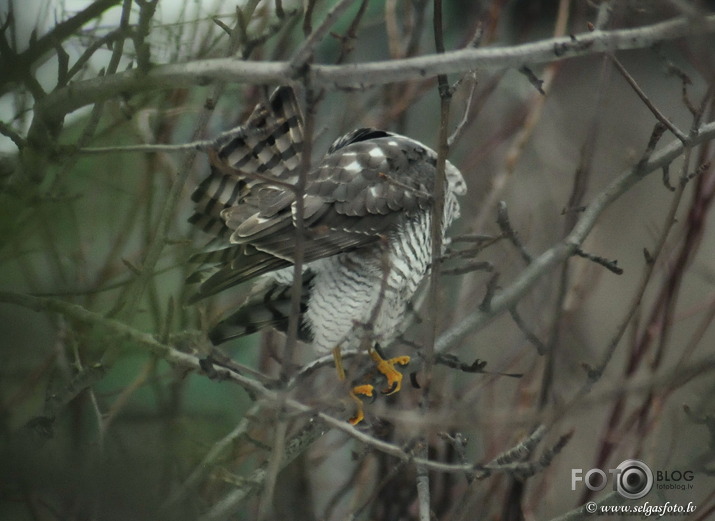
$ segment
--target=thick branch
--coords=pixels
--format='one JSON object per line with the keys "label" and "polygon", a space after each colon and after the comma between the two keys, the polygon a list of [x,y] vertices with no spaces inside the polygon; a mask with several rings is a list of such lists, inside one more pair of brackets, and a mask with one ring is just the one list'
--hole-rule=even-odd
{"label": "thick branch", "polygon": [[[506,47],[471,48],[412,58],[344,65],[311,65],[309,73],[312,84],[327,87],[365,87],[478,69],[499,70],[556,61],[574,57],[631,49],[646,48],[656,43],[692,35],[698,32],[705,33],[715,32],[715,14],[702,19],[700,24],[693,26],[690,20],[682,18],[639,28],[610,31],[596,31],[573,37],[554,38],[526,44]],[[81,107],[117,96],[160,89],[207,85],[219,81],[261,84],[284,84],[296,75],[290,62],[252,62],[225,58],[158,66],[145,74],[134,70],[105,77],[75,82],[46,96],[36,107],[36,118],[29,136],[31,142],[43,137],[45,128],[53,128],[67,114]]]}

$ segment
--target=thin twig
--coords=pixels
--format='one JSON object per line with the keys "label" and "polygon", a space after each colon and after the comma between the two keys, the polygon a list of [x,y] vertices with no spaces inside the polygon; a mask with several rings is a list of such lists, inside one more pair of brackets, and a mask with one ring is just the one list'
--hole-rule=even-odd
{"label": "thin twig", "polygon": [[67,72],[67,79],[70,80],[79,73],[94,54],[98,50],[102,47],[124,37],[124,30],[120,28],[109,33],[97,39],[88,45],[81,55]]}
{"label": "thin twig", "polygon": [[155,369],[157,362],[156,358],[151,358],[144,366],[141,372],[135,377],[133,381],[124,387],[117,398],[104,416],[100,426],[101,430],[101,437],[104,438],[111,425],[120,412],[127,404],[132,395],[144,385]]}
{"label": "thin twig", "polygon": [[0,121],[0,134],[4,135],[12,140],[18,149],[18,150],[22,150],[26,145],[26,140],[17,132],[10,126],[4,122]]}
{"label": "thin twig", "polygon": [[652,102],[640,87],[634,78],[630,74],[617,57],[612,54],[608,54],[609,59],[610,59],[624,78],[643,102],[658,120],[662,124],[668,128],[684,145],[687,141],[687,136],[663,115],[657,107]]}
{"label": "thin twig", "polygon": [[476,89],[477,83],[476,72],[471,72],[466,76],[469,78],[470,88],[469,94],[467,96],[467,101],[463,111],[462,118],[452,133],[448,138],[447,143],[448,147],[452,147],[454,143],[459,137],[461,135],[469,120],[472,103]]}
{"label": "thin twig", "polygon": [[[561,66],[559,62],[552,61],[548,65],[543,75],[543,81],[536,79],[534,75],[526,75],[532,83],[538,84],[539,91],[531,96],[528,109],[524,117],[524,121],[507,150],[503,165],[492,178],[490,190],[480,203],[481,210],[474,224],[476,229],[483,229],[486,221],[491,215],[493,207],[497,204],[515,173],[519,160],[532,136],[543,113],[547,97],[543,94],[550,91],[550,87]],[[566,34],[570,2],[560,0],[559,7],[553,31],[554,36],[560,37]],[[520,71],[526,67],[528,71],[533,64],[524,63],[519,66]]]}
{"label": "thin twig", "polygon": [[[595,501],[589,502],[587,511],[587,505],[582,505],[572,510],[561,516],[552,519],[549,521],[577,521],[591,519],[598,514],[599,509],[603,506],[608,505],[622,505],[626,500],[618,491],[614,491]],[[595,510],[591,510],[594,506],[595,506]]]}
{"label": "thin twig", "polygon": [[[97,100],[93,107],[89,117],[81,134],[75,145],[77,148],[81,148],[91,141],[95,134],[100,121],[104,112],[104,104],[106,100]],[[124,44],[124,39],[120,39],[115,43],[107,68],[100,73],[99,77],[115,75],[123,56]],[[121,32],[126,32],[128,27],[132,3],[131,0],[123,0],[119,23]],[[58,176],[60,178],[66,177],[67,173],[72,171],[78,159],[77,155],[70,155],[69,159],[65,159],[62,170]]]}
{"label": "thin twig", "polygon": [[355,0],[340,0],[328,13],[323,21],[309,36],[298,49],[290,60],[290,68],[298,73],[300,73],[311,59],[317,45],[328,33],[330,29],[337,21],[340,16],[353,4]]}
{"label": "thin twig", "polygon": [[[269,476],[270,468],[261,467],[257,469],[245,480],[243,485],[230,492],[223,498],[215,503],[208,512],[199,517],[197,521],[222,521],[234,515],[237,507],[246,499],[257,492],[261,487],[265,488]],[[278,456],[280,469],[284,468],[325,432],[319,422],[311,419],[300,432],[285,441]]]}
{"label": "thin twig", "polygon": [[494,267],[492,263],[488,261],[472,261],[454,268],[442,269],[441,271],[442,275],[453,276],[462,275],[477,271],[494,272]]}
{"label": "thin twig", "polygon": [[597,255],[592,254],[584,251],[579,248],[575,251],[575,255],[585,258],[591,261],[604,267],[613,273],[619,275],[623,274],[623,269],[617,265],[617,260],[609,260]]}
{"label": "thin twig", "polygon": [[353,48],[352,42],[357,39],[357,31],[365,13],[370,0],[361,0],[361,2],[358,11],[353,19],[344,36],[337,36],[341,42],[341,46],[340,53],[335,62],[335,63],[339,64],[344,62],[348,55],[352,52]]}
{"label": "thin twig", "polygon": [[[431,242],[431,271],[429,275],[429,304],[432,310],[438,309],[441,270],[439,268],[442,255],[445,200],[446,168],[446,160],[449,150],[449,128],[450,106],[452,92],[446,75],[440,74],[438,78],[438,93],[440,101],[440,120],[437,151],[437,158],[431,214],[430,238]],[[420,400],[420,413],[427,417],[430,409],[430,399],[435,341],[437,337],[438,313],[430,313],[431,323],[427,331],[427,337],[421,354],[424,359],[422,393]],[[430,477],[426,467],[418,463],[416,467],[416,483],[420,521],[431,521]],[[442,0],[434,0],[433,9],[433,28],[436,52],[441,55],[445,53],[442,13]],[[420,431],[417,453],[422,459],[427,459],[427,434]]]}
{"label": "thin twig", "polygon": [[[676,292],[673,288],[678,288],[684,272],[683,265],[689,262],[691,252],[686,250],[685,255],[678,256],[658,298],[645,327],[648,332],[633,341],[622,377],[627,381],[633,377],[647,355],[650,359],[649,368],[652,372],[658,369],[664,355],[665,346],[669,344]],[[656,262],[665,250],[668,239],[676,223],[676,216],[684,195],[694,144],[689,141],[683,147],[684,156],[681,167],[680,182],[677,186],[666,214],[656,243],[649,254],[650,262],[646,262],[641,279],[624,318],[619,324],[597,368],[588,368],[587,379],[578,394],[588,393],[595,382],[599,380],[615,352],[615,348],[637,311],[641,309],[642,298],[655,271]],[[615,448],[612,438],[613,433],[623,425],[626,395],[621,393],[613,402],[605,425],[607,430],[602,439],[595,461],[595,466],[601,465],[609,459]],[[639,418],[636,427],[638,436],[642,438],[653,423],[652,417],[654,394],[650,392],[634,411]],[[704,113],[711,101],[715,88],[711,85],[706,92],[694,117],[690,130],[690,136],[697,134]],[[584,499],[589,496],[589,491],[584,491]]]}
{"label": "thin twig", "polygon": [[[285,382],[289,381],[294,371],[293,364],[294,355],[298,339],[298,333],[302,315],[300,311],[303,288],[303,265],[305,249],[304,193],[311,164],[314,123],[314,101],[312,88],[306,78],[305,91],[306,109],[303,124],[304,138],[298,179],[294,186],[295,200],[293,204],[293,223],[295,230],[292,271],[293,275],[293,282],[291,290],[290,309],[287,331],[287,336],[283,352],[283,362],[281,366],[281,380]],[[282,389],[278,394],[278,407],[279,415],[277,424],[274,430],[273,447],[267,470],[264,489],[259,506],[258,520],[268,519],[273,498],[275,484],[281,465],[281,459],[287,432],[287,422],[282,416],[283,405],[288,398],[288,389]]]}
{"label": "thin twig", "polygon": [[545,97],[546,93],[543,87],[544,85],[544,80],[538,78],[534,72],[528,66],[524,65],[517,70],[526,77],[528,81],[532,84],[539,94]]}
{"label": "thin twig", "polygon": [[201,461],[184,481],[179,488],[172,492],[171,494],[162,505],[162,510],[168,510],[197,488],[203,478],[212,468],[220,456],[228,449],[240,438],[246,434],[251,423],[261,410],[261,405],[256,404],[244,414],[241,420],[231,432],[214,444]]}
{"label": "thin twig", "polygon": [[199,140],[188,143],[174,144],[143,144],[120,146],[94,147],[86,147],[75,149],[69,147],[71,151],[81,154],[96,154],[119,153],[135,153],[172,152],[179,152],[191,150],[196,150],[203,151],[214,145],[214,140]]}
{"label": "thin twig", "polygon": [[508,214],[506,202],[500,201],[497,206],[497,224],[504,235],[517,249],[521,255],[523,260],[527,265],[531,263],[533,259],[532,255],[528,252],[519,238],[516,232],[511,225]]}
{"label": "thin twig", "polygon": [[531,342],[536,348],[539,355],[544,355],[547,351],[546,345],[530,330],[517,311],[516,306],[511,306],[509,309],[512,318],[519,328],[524,334],[529,342]]}
{"label": "thin twig", "polygon": [[[2,83],[17,81],[24,74],[50,53],[56,46],[58,42],[63,42],[88,22],[101,16],[104,12],[118,4],[117,0],[97,0],[71,18],[57,24],[47,33],[35,41],[23,52],[15,56],[13,60],[3,61],[0,70],[0,76]],[[17,64],[25,65],[18,68]]]}

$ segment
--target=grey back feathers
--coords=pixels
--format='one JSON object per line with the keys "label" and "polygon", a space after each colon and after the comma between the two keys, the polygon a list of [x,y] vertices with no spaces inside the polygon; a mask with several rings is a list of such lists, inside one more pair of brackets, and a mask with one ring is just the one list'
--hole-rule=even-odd
{"label": "grey back feathers", "polygon": [[[429,268],[431,256],[431,212],[436,175],[436,152],[416,141],[384,130],[358,129],[336,140],[322,159],[307,174],[303,196],[304,246],[303,299],[301,310],[301,337],[312,342],[317,352],[325,353],[337,345],[354,344],[369,333],[372,341],[388,344],[404,327],[405,310]],[[252,113],[245,125],[221,136],[210,153],[211,173],[194,191],[195,212],[190,221],[213,237],[205,249],[191,259],[200,266],[188,280],[199,284],[192,302],[264,275],[244,306],[216,326],[210,335],[214,344],[270,326],[285,330],[293,271],[292,265],[296,242],[296,192],[289,186],[297,181],[302,159],[303,130],[300,109],[291,88],[280,87]],[[448,161],[443,232],[460,211],[455,197],[467,191],[461,173]]]}

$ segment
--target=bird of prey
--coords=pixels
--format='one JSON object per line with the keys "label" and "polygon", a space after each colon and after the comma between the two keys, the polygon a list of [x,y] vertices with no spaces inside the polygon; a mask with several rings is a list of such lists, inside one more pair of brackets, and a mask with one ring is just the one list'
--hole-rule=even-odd
{"label": "bird of prey", "polygon": [[[301,196],[302,206],[298,204],[296,185],[302,165],[303,117],[291,87],[278,87],[266,102],[258,104],[244,125],[220,135],[209,150],[211,173],[194,191],[195,212],[189,221],[213,237],[204,250],[191,259],[200,265],[188,280],[199,284],[191,300],[196,301],[254,279],[258,280],[244,305],[212,327],[208,337],[216,344],[269,327],[287,330],[297,241],[301,241],[303,259],[299,338],[311,344],[317,356],[333,352],[339,376],[344,379],[339,349],[365,347],[387,380],[387,394],[400,390],[402,375],[393,366],[406,364],[410,357],[383,359],[377,346],[387,346],[406,328],[408,307],[422,281],[429,272],[432,257],[431,224],[437,171],[437,155],[432,149],[408,137],[372,128],[359,128],[335,140],[323,158],[307,172]],[[461,172],[447,161],[442,235],[460,212],[456,196],[467,193]],[[372,385],[356,386],[354,393],[372,395]],[[363,419],[361,403],[356,399],[358,411],[351,424]],[[299,238],[297,228],[298,212],[302,212],[303,232]]]}

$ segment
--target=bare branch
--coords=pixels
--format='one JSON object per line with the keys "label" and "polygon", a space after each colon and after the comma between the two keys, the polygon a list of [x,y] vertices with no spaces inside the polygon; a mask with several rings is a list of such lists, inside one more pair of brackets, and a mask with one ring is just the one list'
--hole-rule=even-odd
{"label": "bare branch", "polygon": [[[618,176],[604,190],[597,194],[583,212],[571,232],[565,239],[535,258],[531,264],[508,286],[492,299],[488,311],[477,310],[459,324],[442,334],[437,342],[436,351],[443,351],[451,347],[467,334],[484,326],[494,317],[518,301],[540,278],[543,274],[561,263],[575,253],[587,236],[604,210],[631,187],[652,172],[660,169],[669,164],[683,153],[685,148],[682,142],[675,141],[653,154],[645,164],[632,168]],[[715,138],[715,122],[702,126],[688,142],[689,147],[711,140]]]}
{"label": "bare branch", "polygon": [[634,91],[657,119],[660,123],[670,130],[681,142],[685,143],[688,137],[681,131],[661,113],[659,109],[654,105],[632,76],[617,58],[613,55],[609,53],[609,57],[623,77],[627,81]]}
{"label": "bare branch", "polygon": [[33,66],[37,66],[37,62],[43,60],[58,44],[66,39],[88,22],[98,17],[105,11],[117,4],[121,0],[98,0],[90,4],[84,9],[71,18],[58,24],[49,32],[33,42],[27,50],[13,57],[13,60],[2,60],[0,68],[0,76],[2,84],[0,88],[0,94],[4,89],[4,85],[9,82],[20,81],[25,73]]}
{"label": "bare branch", "polygon": [[519,238],[518,235],[511,225],[508,215],[507,206],[504,201],[500,201],[497,206],[497,223],[505,237],[516,247],[524,261],[527,265],[531,263],[533,259],[532,255],[528,252]]}
{"label": "bare branch", "polygon": [[517,311],[516,306],[511,306],[509,309],[512,318],[519,328],[524,334],[529,342],[531,342],[536,348],[539,355],[543,355],[547,353],[548,349],[544,343],[539,339],[537,335],[532,332],[528,327]]}
{"label": "bare branch", "polygon": [[11,139],[18,149],[19,151],[26,146],[26,140],[17,132],[9,125],[4,122],[0,121],[0,134],[4,135]]}
{"label": "bare branch", "polygon": [[178,152],[190,150],[196,150],[203,151],[214,145],[215,140],[200,140],[194,142],[178,144],[144,144],[121,146],[97,147],[85,147],[73,150],[75,152],[79,154],[95,154],[118,153],[131,153],[170,152]]}
{"label": "bare branch", "polygon": [[579,248],[575,251],[575,255],[585,258],[591,261],[604,267],[613,273],[619,275],[623,274],[623,269],[617,265],[617,260],[609,260],[597,255],[592,254],[584,251]]}
{"label": "bare branch", "polygon": [[616,491],[614,491],[596,501],[589,502],[588,506],[589,510],[586,510],[587,506],[585,505],[580,506],[563,515],[553,519],[550,521],[578,521],[592,518],[601,506],[610,505],[620,505],[626,502],[626,499]]}
{"label": "bare branch", "polygon": [[461,119],[450,136],[447,141],[448,146],[452,147],[455,142],[460,136],[469,120],[469,115],[477,84],[476,72],[472,72],[467,75],[470,86],[470,91],[468,95],[466,104],[463,110],[463,114]]}
{"label": "bare branch", "polygon": [[[414,58],[346,65],[312,65],[309,73],[312,83],[330,88],[349,87],[365,87],[477,69],[494,70],[556,62],[564,59],[615,51],[649,47],[657,42],[690,36],[694,30],[709,33],[715,31],[715,15],[709,15],[694,29],[684,17],[644,27],[611,31],[596,31],[571,38],[555,38],[511,47],[469,48]],[[206,85],[215,82],[246,82],[256,84],[283,84],[295,75],[290,62],[252,62],[223,58],[156,66],[145,75],[134,70],[105,77],[76,82],[45,96],[35,109],[37,113],[30,135],[40,137],[67,114],[83,106],[126,93],[136,93],[160,89]]]}
{"label": "bare branch", "polygon": [[[248,476],[242,485],[231,491],[223,498],[215,503],[208,512],[197,519],[200,521],[217,521],[224,520],[230,517],[241,503],[264,486],[269,478],[269,471],[264,467],[260,467]],[[307,448],[311,443],[324,434],[324,431],[319,423],[311,419],[306,426],[295,435],[286,440],[278,455],[279,467],[283,468],[291,462]],[[241,426],[240,424],[234,432],[238,431]]]}
{"label": "bare branch", "polygon": [[302,70],[311,59],[317,45],[328,33],[331,27],[335,24],[342,13],[350,7],[355,0],[342,0],[332,8],[323,21],[310,35],[303,43],[295,53],[290,61],[290,68],[294,70],[297,74],[302,74]]}

